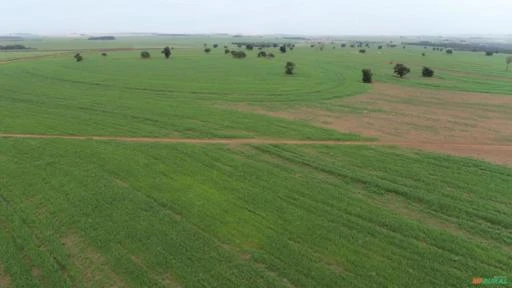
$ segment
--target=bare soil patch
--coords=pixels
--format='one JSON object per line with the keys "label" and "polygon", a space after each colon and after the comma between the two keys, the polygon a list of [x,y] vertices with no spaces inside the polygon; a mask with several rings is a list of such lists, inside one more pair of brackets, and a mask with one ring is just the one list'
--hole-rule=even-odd
{"label": "bare soil patch", "polygon": [[80,272],[80,280],[74,284],[85,287],[127,287],[126,283],[112,270],[104,257],[92,247],[87,244],[84,240],[73,234],[72,234],[62,239],[62,242],[68,253],[71,262],[77,268],[73,270]]}
{"label": "bare soil patch", "polygon": [[415,148],[480,159],[500,164],[512,164],[512,151],[509,147],[512,143],[512,96],[491,94],[459,92],[441,90],[423,89],[376,83],[371,92],[358,96],[329,102],[330,110],[305,107],[298,109],[275,112],[247,106],[238,107],[239,109],[284,118],[308,121],[318,126],[330,128],[343,132],[348,132],[378,138],[380,144],[394,144],[411,148]]}
{"label": "bare soil patch", "polygon": [[2,265],[1,263],[0,266],[0,287],[2,288],[6,288],[11,287],[10,277],[6,274]]}

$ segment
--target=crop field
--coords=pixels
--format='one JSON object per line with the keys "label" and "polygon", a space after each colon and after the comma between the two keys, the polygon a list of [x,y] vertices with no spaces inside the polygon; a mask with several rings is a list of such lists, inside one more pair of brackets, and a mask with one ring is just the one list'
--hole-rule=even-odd
{"label": "crop field", "polygon": [[[235,59],[224,53],[224,44],[233,50],[244,50],[230,44],[234,41],[287,42],[282,39],[211,37],[121,37],[113,42],[47,38],[27,42],[30,52],[0,52],[0,287],[339,287],[473,287],[472,278],[512,277],[512,73],[505,70],[505,55],[455,51],[453,55],[420,47],[377,48],[373,44],[363,55],[355,48],[326,45],[324,50],[297,41],[295,49],[284,54],[277,48],[264,49],[275,54],[275,59],[257,58],[258,49],[247,51],[247,59]],[[393,76],[393,65],[403,63],[412,69],[403,79]],[[372,68],[374,84],[361,83],[362,68]],[[423,65],[436,70],[433,79],[420,76]],[[295,75],[284,75],[286,61],[296,63]],[[160,52],[167,45],[175,48],[167,61]],[[140,51],[150,51],[152,59],[141,59]],[[78,51],[85,59],[80,63],[72,58]],[[203,52],[205,43],[212,49],[210,53]]]}

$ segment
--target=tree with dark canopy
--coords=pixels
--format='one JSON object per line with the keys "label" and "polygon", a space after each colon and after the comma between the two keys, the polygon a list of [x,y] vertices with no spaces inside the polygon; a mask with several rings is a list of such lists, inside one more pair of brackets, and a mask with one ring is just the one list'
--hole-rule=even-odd
{"label": "tree with dark canopy", "polygon": [[364,49],[360,49],[359,52],[361,54],[365,54],[366,52],[366,50]]}
{"label": "tree with dark canopy", "polygon": [[423,77],[433,77],[434,75],[434,70],[428,67],[423,67],[422,74]]}
{"label": "tree with dark canopy", "polygon": [[168,59],[169,59],[172,53],[170,47],[168,46],[164,48],[161,52],[163,55],[164,53],[165,58]]}
{"label": "tree with dark canopy", "polygon": [[264,51],[260,51],[257,56],[259,58],[263,57],[267,57],[267,53]]}
{"label": "tree with dark canopy", "polygon": [[396,64],[394,68],[394,73],[396,74],[401,78],[410,72],[410,69],[404,65],[402,64]]}
{"label": "tree with dark canopy", "polygon": [[151,56],[149,52],[145,51],[144,51],[140,53],[141,58],[143,59],[147,59],[151,58]]}
{"label": "tree with dark canopy", "polygon": [[286,53],[287,51],[286,46],[284,45],[280,47],[280,52],[282,53]]}
{"label": "tree with dark canopy", "polygon": [[74,57],[76,61],[76,62],[80,62],[83,61],[83,57],[80,53],[76,53],[74,56]]}
{"label": "tree with dark canopy", "polygon": [[230,50],[226,48],[224,52],[226,53],[224,54],[229,54],[231,51]]}
{"label": "tree with dark canopy", "polygon": [[214,44],[213,47],[214,48],[218,48],[219,45],[218,44]]}
{"label": "tree with dark canopy", "polygon": [[205,47],[204,52],[208,54],[209,52],[210,54],[211,50],[210,48],[206,48]]}
{"label": "tree with dark canopy", "polygon": [[369,69],[363,69],[362,72],[363,75],[362,78],[363,83],[372,83],[372,78],[373,74],[371,70]]}
{"label": "tree with dark canopy", "polygon": [[294,74],[294,70],[296,66],[294,62],[289,61],[286,63],[285,70],[285,74],[289,75],[293,75]]}

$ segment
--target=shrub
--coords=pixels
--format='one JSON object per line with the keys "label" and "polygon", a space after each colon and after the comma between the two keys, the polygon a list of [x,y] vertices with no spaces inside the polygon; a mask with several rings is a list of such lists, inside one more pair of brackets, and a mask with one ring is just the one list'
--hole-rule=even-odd
{"label": "shrub", "polygon": [[348,45],[344,43],[340,45],[342,46],[340,47],[344,48]]}
{"label": "shrub", "polygon": [[224,53],[225,51],[225,54],[229,54],[231,51],[229,49],[225,49]]}
{"label": "shrub", "polygon": [[295,66],[296,66],[294,62],[287,61],[289,62],[286,63],[285,70],[285,74],[289,75],[293,75],[294,73]]}
{"label": "shrub", "polygon": [[494,54],[494,52],[492,51],[486,51],[485,54],[487,56],[493,56]]}
{"label": "shrub", "polygon": [[246,53],[243,51],[231,51],[231,53],[233,57],[233,58],[238,59],[242,59],[246,58]]}
{"label": "shrub", "polygon": [[76,62],[80,62],[83,61],[83,56],[79,53],[78,53],[74,55],[74,57],[76,61]]}
{"label": "shrub", "polygon": [[401,78],[410,72],[410,69],[404,65],[402,64],[396,64],[394,68],[394,73],[396,74]]}
{"label": "shrub", "polygon": [[163,55],[164,53],[165,58],[168,59],[170,58],[168,57],[170,57],[172,53],[171,52],[171,48],[168,46],[164,48],[161,52]]}
{"label": "shrub", "polygon": [[106,55],[107,57],[107,53],[101,53],[101,55],[105,57]]}
{"label": "shrub", "polygon": [[151,56],[149,52],[148,51],[144,51],[140,53],[141,58],[143,59],[147,59],[151,58]]}
{"label": "shrub", "polygon": [[433,77],[434,75],[434,70],[430,69],[432,68],[427,67],[423,67],[422,73],[423,77]]}
{"label": "shrub", "polygon": [[247,44],[246,47],[247,50],[253,50],[254,46],[251,44]]}
{"label": "shrub", "polygon": [[372,83],[372,78],[373,74],[371,70],[369,69],[363,69],[362,72],[363,75],[362,78],[363,83]]}
{"label": "shrub", "polygon": [[286,46],[284,45],[280,47],[280,52],[282,53],[286,53],[287,51]]}
{"label": "shrub", "polygon": [[219,45],[218,44],[214,44],[213,47],[214,48],[218,48]]}
{"label": "shrub", "polygon": [[275,55],[272,53],[270,53],[266,56],[269,58],[275,58]]}
{"label": "shrub", "polygon": [[378,48],[380,50],[384,47],[381,45],[379,45]]}
{"label": "shrub", "polygon": [[426,53],[424,52],[420,55],[425,56],[426,56]]}
{"label": "shrub", "polygon": [[208,54],[209,52],[210,54],[211,50],[210,48],[206,48],[205,47],[204,52]]}
{"label": "shrub", "polygon": [[446,48],[446,53],[449,54],[453,54],[453,49],[449,48],[447,50]]}
{"label": "shrub", "polygon": [[366,52],[366,50],[364,49],[360,49],[359,52],[361,54],[365,54]]}
{"label": "shrub", "polygon": [[264,51],[260,51],[257,56],[259,58],[263,57],[267,57],[267,53]]}

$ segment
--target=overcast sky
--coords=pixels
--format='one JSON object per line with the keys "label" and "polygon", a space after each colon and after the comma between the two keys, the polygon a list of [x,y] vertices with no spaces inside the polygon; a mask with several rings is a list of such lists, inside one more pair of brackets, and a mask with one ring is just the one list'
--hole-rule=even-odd
{"label": "overcast sky", "polygon": [[512,0],[313,0],[116,0],[96,0],[80,1],[58,0],[0,0],[0,13],[1,17],[0,34],[25,32],[47,34],[136,32],[189,33],[227,33],[272,34],[276,33],[338,35],[397,35],[504,34],[512,34]]}

